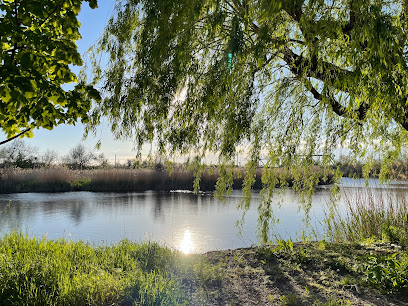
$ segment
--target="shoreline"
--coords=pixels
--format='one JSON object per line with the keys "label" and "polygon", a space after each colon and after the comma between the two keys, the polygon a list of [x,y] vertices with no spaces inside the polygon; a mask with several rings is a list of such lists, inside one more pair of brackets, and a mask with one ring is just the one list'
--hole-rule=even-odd
{"label": "shoreline", "polygon": [[[92,246],[82,241],[49,240],[42,238],[28,237],[18,233],[8,234],[0,240],[0,297],[2,301],[20,304],[32,305],[40,301],[59,304],[80,302],[92,305],[129,305],[135,302],[144,305],[152,304],[171,305],[324,305],[408,305],[407,284],[403,282],[401,288],[393,287],[385,274],[380,284],[370,281],[369,270],[375,268],[368,258],[393,258],[397,261],[408,252],[395,244],[380,242],[367,244],[331,243],[325,241],[303,242],[280,241],[275,245],[269,245],[207,252],[203,254],[186,255],[151,242],[135,243],[126,239],[113,246]],[[31,295],[36,294],[36,299]]]}

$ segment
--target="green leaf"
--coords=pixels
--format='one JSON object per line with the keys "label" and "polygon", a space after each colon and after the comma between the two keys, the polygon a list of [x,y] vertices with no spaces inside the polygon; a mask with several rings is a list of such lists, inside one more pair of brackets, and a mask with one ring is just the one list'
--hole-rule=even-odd
{"label": "green leaf", "polygon": [[[2,57],[0,61],[0,95],[2,112],[0,126],[7,135],[11,136],[19,131],[24,127],[31,126],[34,121],[36,126],[51,129],[62,117],[61,124],[65,121],[75,121],[79,118],[86,117],[86,113],[90,110],[92,98],[75,89],[68,91],[64,90],[64,84],[76,81],[76,76],[70,69],[69,64],[81,65],[82,61],[75,42],[79,37],[78,27],[79,23],[76,16],[80,9],[83,0],[57,2],[45,0],[34,0],[30,1],[4,1],[0,3],[1,16],[0,29],[1,34],[0,43]],[[67,107],[66,97],[78,95],[85,101],[80,105]],[[18,11],[18,21],[22,24],[16,25],[15,11]],[[61,10],[60,4],[67,9]],[[51,97],[50,101],[44,97]],[[97,2],[92,2],[94,6]]]}
{"label": "green leaf", "polygon": [[25,98],[30,99],[31,99],[36,96],[36,93],[35,92],[31,92],[27,91],[28,92],[24,92],[24,94]]}
{"label": "green leaf", "polygon": [[12,97],[10,93],[11,92],[4,92],[1,97],[1,100],[6,103],[8,103]]}

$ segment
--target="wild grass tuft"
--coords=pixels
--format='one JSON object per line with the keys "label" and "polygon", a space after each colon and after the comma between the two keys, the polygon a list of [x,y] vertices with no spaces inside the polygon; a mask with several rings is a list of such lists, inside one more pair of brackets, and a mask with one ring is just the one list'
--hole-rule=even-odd
{"label": "wild grass tuft", "polygon": [[333,241],[338,242],[348,241],[351,242],[361,242],[369,239],[379,241],[384,241],[398,244],[404,247],[408,247],[408,209],[407,190],[403,189],[396,190],[380,188],[356,188],[342,192],[346,206],[345,217],[338,212],[332,219],[328,219],[327,225],[329,238]]}

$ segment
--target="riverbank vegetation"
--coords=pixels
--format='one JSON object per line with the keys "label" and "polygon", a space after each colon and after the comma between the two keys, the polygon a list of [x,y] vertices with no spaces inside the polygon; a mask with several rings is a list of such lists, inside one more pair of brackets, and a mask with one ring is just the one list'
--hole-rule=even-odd
{"label": "riverbank vegetation", "polygon": [[227,305],[257,304],[268,305],[395,305],[407,303],[408,254],[406,250],[390,243],[373,243],[369,244],[316,242],[312,243],[294,243],[290,241],[278,241],[278,245],[269,245],[253,248],[210,252],[205,254],[185,255],[152,242],[136,243],[126,240],[110,246],[97,246],[82,242],[29,237],[20,233],[11,233],[0,239],[0,304],[16,305]]}
{"label": "riverbank vegetation", "polygon": [[[343,177],[358,178],[368,177],[373,178],[379,178],[382,166],[382,163],[378,160],[373,160],[368,164],[360,161],[354,160],[350,156],[346,156],[342,155],[335,161],[333,167],[339,169]],[[399,180],[408,180],[408,158],[406,154],[402,154],[399,158],[394,160],[391,165],[389,171],[388,178]],[[368,171],[368,174],[363,172]]]}
{"label": "riverbank vegetation", "polygon": [[129,241],[123,241],[114,246],[92,246],[83,242],[75,242],[62,240],[52,241],[45,238],[29,238],[19,233],[14,233],[5,236],[0,243],[0,289],[0,302],[4,305],[111,305],[120,303],[126,305],[139,304],[150,305],[158,305],[162,304],[173,305],[181,304],[186,301],[182,293],[180,285],[177,281],[184,268],[178,266],[181,259],[180,255],[175,252],[153,243],[136,244]]}
{"label": "riverbank vegetation", "polygon": [[[79,191],[110,192],[137,192],[149,190],[161,191],[180,190],[191,190],[214,191],[220,177],[219,173],[220,169],[216,167],[210,167],[202,168],[198,177],[195,169],[182,167],[177,169],[166,168],[161,165],[157,167],[132,169],[126,168],[119,168],[75,170],[64,167],[60,167],[25,169],[14,168],[0,169],[0,193],[33,192],[56,192]],[[228,188],[242,189],[245,168],[232,167],[228,170]],[[315,173],[319,178],[319,184],[329,184],[332,176],[328,176],[316,166]],[[292,179],[289,172],[281,170],[282,179],[277,185],[281,184],[292,185]],[[254,189],[262,189],[262,169],[258,169],[255,176]]]}
{"label": "riverbank vegetation", "polygon": [[[328,235],[333,242],[344,241],[349,241],[358,242],[370,240],[375,241],[383,241],[391,243],[395,243],[403,247],[408,247],[408,210],[407,189],[397,187],[393,190],[386,188],[359,188],[342,190],[345,207],[335,209],[334,214],[331,218],[327,218],[327,227]],[[340,209],[344,209],[343,213]]]}
{"label": "riverbank vegetation", "polygon": [[[111,164],[102,153],[96,154],[80,144],[73,147],[66,155],[61,157],[54,151],[49,150],[42,152],[20,140],[0,149],[0,193],[27,192],[101,191],[116,192],[124,192],[154,190],[166,191],[171,190],[191,190],[214,191],[220,176],[220,171],[225,174],[222,177],[232,189],[241,189],[248,169],[231,163],[227,167],[223,166],[205,165],[193,159],[183,163],[170,162],[159,156],[150,156],[144,159],[129,159],[124,163]],[[333,164],[331,169],[323,168],[317,158],[314,165],[310,170],[318,179],[318,184],[328,184],[333,183],[333,178],[337,170],[344,177],[363,178],[366,165],[345,156],[340,156]],[[406,180],[408,176],[408,158],[403,155],[392,164],[388,178],[399,180]],[[276,186],[293,186],[294,175],[299,178],[299,169],[293,171],[286,167],[276,167],[278,179]],[[254,173],[254,182],[250,188],[258,190],[263,188],[266,183],[261,180],[264,169],[261,162]],[[378,178],[381,168],[381,163],[374,161],[369,166],[369,171],[365,177]]]}

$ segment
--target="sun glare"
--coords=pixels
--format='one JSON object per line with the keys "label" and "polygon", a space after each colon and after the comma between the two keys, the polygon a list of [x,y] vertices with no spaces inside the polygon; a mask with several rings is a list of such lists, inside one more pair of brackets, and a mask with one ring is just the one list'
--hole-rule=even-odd
{"label": "sun glare", "polygon": [[184,232],[184,236],[181,242],[179,247],[180,251],[184,253],[185,254],[190,254],[193,248],[191,233],[189,229],[186,229]]}

